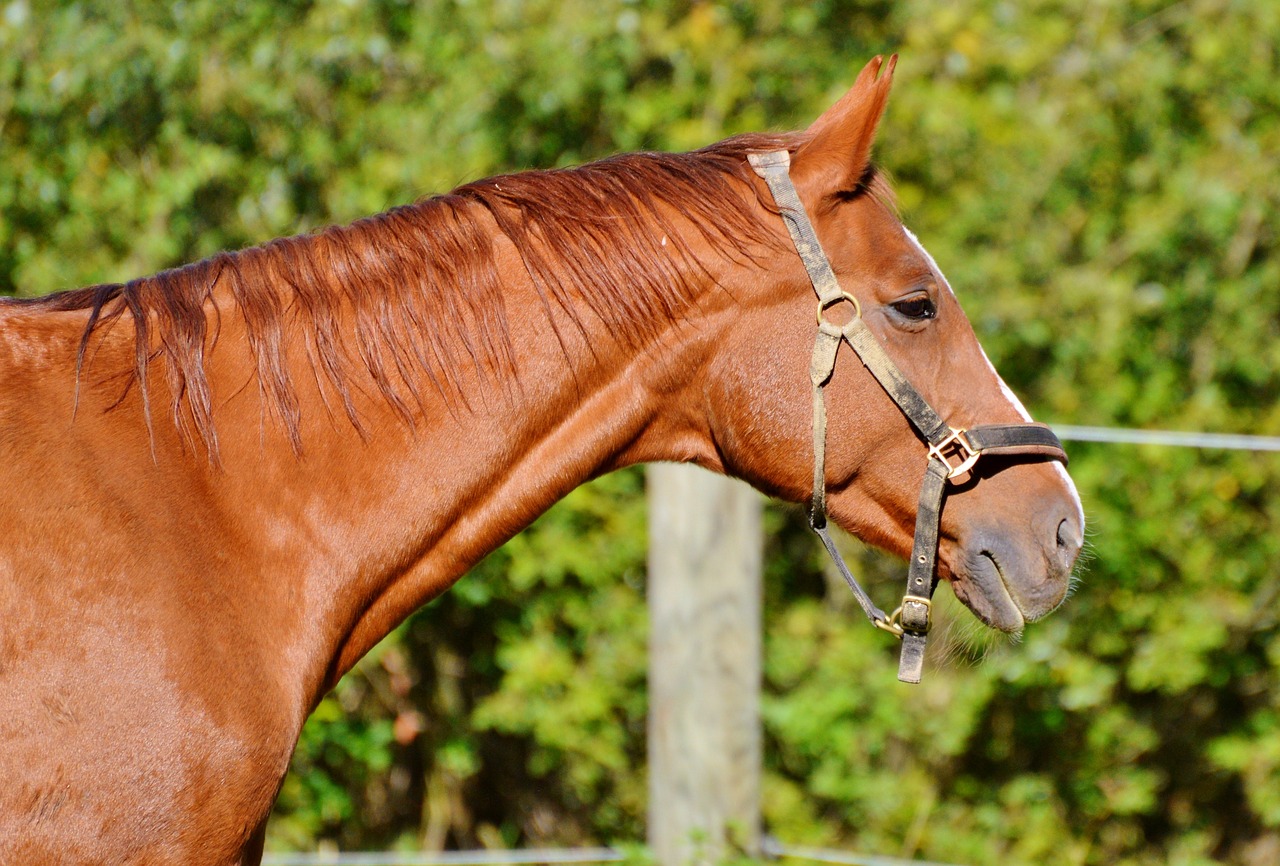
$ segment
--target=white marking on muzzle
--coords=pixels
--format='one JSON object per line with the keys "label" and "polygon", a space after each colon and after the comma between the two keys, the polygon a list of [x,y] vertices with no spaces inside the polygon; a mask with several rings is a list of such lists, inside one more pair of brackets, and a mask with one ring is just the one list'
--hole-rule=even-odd
{"label": "white marking on muzzle", "polygon": [[[1032,417],[1016,394],[1009,388],[992,363],[979,342],[979,351],[1006,400],[1025,421],[1032,422]],[[1084,526],[1084,514],[1081,500],[1073,481],[1061,463],[1053,460],[1052,465],[1069,489],[1074,503],[1082,531]],[[935,272],[940,276],[944,287],[955,296],[954,290],[931,255],[909,229],[903,224],[904,234],[926,259]]]}

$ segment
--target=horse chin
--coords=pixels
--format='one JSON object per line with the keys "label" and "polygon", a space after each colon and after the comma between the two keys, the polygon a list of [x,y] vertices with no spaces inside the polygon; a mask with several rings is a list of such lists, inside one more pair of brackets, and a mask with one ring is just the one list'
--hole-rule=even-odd
{"label": "horse chin", "polygon": [[952,581],[952,589],[957,598],[963,603],[987,626],[1008,633],[1020,633],[1028,619],[1010,591],[1006,577],[1000,564],[992,553],[985,550],[964,556],[963,567],[954,574]]}

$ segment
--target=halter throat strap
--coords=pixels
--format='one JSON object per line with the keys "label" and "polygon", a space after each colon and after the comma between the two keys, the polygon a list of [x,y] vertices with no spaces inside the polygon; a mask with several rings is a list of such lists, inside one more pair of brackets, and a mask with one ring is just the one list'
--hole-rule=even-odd
{"label": "halter throat strap", "polygon": [[[858,299],[842,289],[789,175],[790,153],[784,150],[748,155],[754,171],[766,182],[818,298],[817,331],[810,367],[813,402],[814,473],[809,522],[872,624],[901,638],[900,681],[920,683],[927,637],[931,624],[931,600],[937,582],[936,567],[940,518],[949,482],[969,474],[980,457],[986,453],[1045,457],[1066,463],[1067,457],[1059,440],[1047,426],[1033,423],[978,426],[967,430],[951,428],[898,369],[864,321]],[[889,616],[876,606],[841,557],[831,536],[827,521],[825,463],[827,421],[825,388],[833,376],[840,343],[847,343],[928,445],[928,457],[919,498],[906,590],[901,605]],[[828,310],[847,303],[854,315],[842,325],[828,318]]]}

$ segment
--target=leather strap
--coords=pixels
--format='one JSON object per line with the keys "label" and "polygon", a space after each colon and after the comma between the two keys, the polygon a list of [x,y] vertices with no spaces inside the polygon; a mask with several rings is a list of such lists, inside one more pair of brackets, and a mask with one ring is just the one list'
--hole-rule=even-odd
{"label": "leather strap", "polygon": [[1013,456],[1027,456],[1038,455],[1057,460],[1067,465],[1068,458],[1059,439],[1047,425],[1030,422],[1016,425],[986,425],[969,428],[965,434],[974,450],[985,453],[998,453]]}
{"label": "leather strap", "polygon": [[[1017,456],[1041,456],[1066,462],[1066,455],[1057,437],[1043,424],[985,425],[964,431],[951,428],[905,377],[864,322],[858,300],[841,288],[789,175],[790,155],[786,150],[748,155],[749,163],[768,186],[818,297],[817,330],[810,366],[813,401],[814,471],[810,523],[871,623],[902,638],[899,680],[917,684],[921,679],[927,636],[931,623],[931,600],[936,584],[936,562],[941,514],[949,481],[968,473],[982,454],[995,453]],[[824,389],[832,378],[841,341],[849,345],[929,446],[929,457],[919,497],[912,552],[903,603],[891,616],[876,606],[840,556],[827,527],[825,467],[827,415]],[[824,317],[827,310],[843,301],[853,306],[854,316],[842,326]]]}
{"label": "leather strap", "polygon": [[[790,154],[784,150],[765,154],[750,154],[748,160],[770,188],[795,247],[805,267],[819,300],[820,340],[824,325],[830,335],[844,338],[921,435],[933,445],[945,441],[951,430],[887,356],[879,342],[866,326],[855,299],[842,290],[807,213],[789,176]],[[849,301],[858,312],[848,324],[839,327],[823,319],[822,312],[842,301]],[[828,379],[834,367],[835,351],[832,347],[826,372]]]}

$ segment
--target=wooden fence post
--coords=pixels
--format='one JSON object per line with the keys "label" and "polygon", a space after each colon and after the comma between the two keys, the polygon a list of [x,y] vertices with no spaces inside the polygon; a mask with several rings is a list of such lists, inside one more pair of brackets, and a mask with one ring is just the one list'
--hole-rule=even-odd
{"label": "wooden fence post", "polygon": [[648,754],[649,782],[648,841],[660,866],[707,866],[738,850],[758,855],[761,758],[759,695],[761,676],[762,533],[760,496],[746,485],[691,466],[657,463],[647,468],[649,522],[648,601],[650,616]]}

